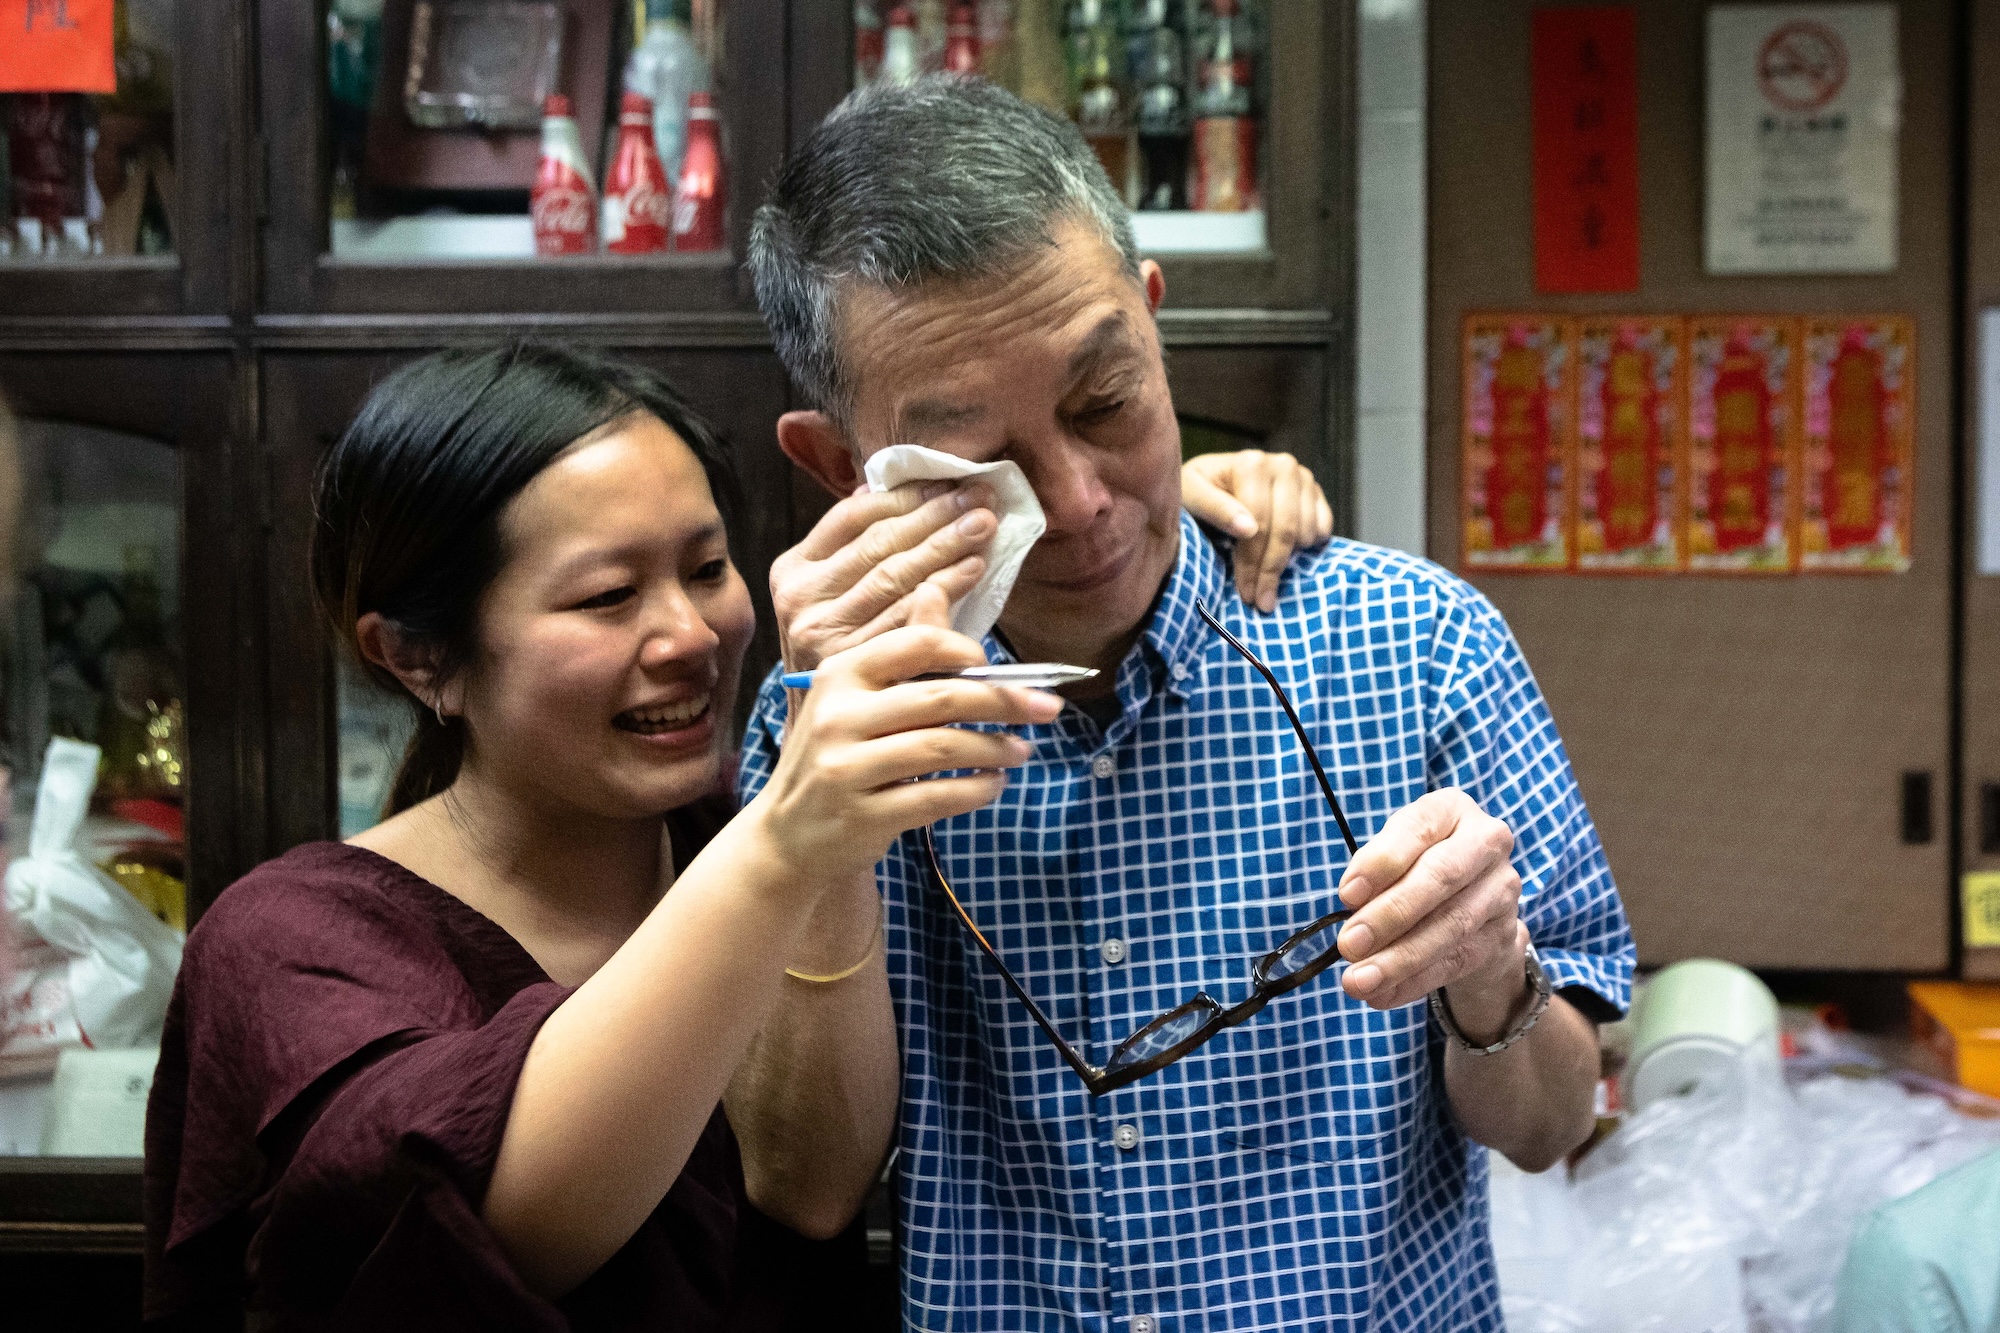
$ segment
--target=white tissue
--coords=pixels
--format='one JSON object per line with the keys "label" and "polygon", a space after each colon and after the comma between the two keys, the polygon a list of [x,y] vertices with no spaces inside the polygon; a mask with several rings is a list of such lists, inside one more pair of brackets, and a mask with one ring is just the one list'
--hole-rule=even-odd
{"label": "white tissue", "polygon": [[920,445],[893,445],[872,455],[865,464],[865,477],[872,491],[884,491],[915,482],[980,478],[995,491],[994,511],[998,518],[998,530],[986,550],[987,570],[976,585],[951,608],[953,628],[975,639],[982,638],[998,620],[1028,552],[1047,528],[1043,511],[1018,464],[1006,461],[979,465]]}

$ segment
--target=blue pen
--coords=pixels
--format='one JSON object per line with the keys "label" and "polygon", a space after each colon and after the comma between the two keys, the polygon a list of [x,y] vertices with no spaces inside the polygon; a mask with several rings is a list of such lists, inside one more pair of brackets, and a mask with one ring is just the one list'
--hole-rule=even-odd
{"label": "blue pen", "polygon": [[[956,672],[928,673],[914,678],[920,680],[945,679],[963,679],[993,684],[1033,688],[1051,688],[1090,679],[1099,673],[1096,669],[1057,663],[1002,663],[968,668]],[[780,681],[784,688],[810,689],[815,672],[796,672],[783,674]]]}

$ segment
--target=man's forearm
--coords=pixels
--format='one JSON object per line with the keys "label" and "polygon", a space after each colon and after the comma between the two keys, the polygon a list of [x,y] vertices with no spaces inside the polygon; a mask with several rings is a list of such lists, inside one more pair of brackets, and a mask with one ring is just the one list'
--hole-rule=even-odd
{"label": "man's forearm", "polygon": [[[809,1236],[837,1235],[859,1209],[887,1151],[895,1121],[900,1067],[884,958],[879,947],[866,967],[840,981],[821,983],[784,979],[784,992],[730,1086],[725,1105],[743,1153],[746,1183],[751,1201],[770,1216]],[[871,875],[827,892],[808,931],[811,953],[791,963],[800,971],[823,975],[839,972],[870,947],[881,907]]]}
{"label": "man's forearm", "polygon": [[[1445,1064],[1446,1092],[1458,1123],[1469,1137],[1502,1153],[1525,1171],[1538,1172],[1555,1165],[1587,1139],[1594,1122],[1594,1098],[1600,1063],[1596,1028],[1580,1011],[1561,997],[1554,997],[1531,1033],[1513,1046],[1495,1055],[1477,1055],[1447,1040]],[[1505,1027],[1505,1019],[1489,1034],[1467,1028],[1469,1039],[1496,1038]],[[1454,1005],[1454,1017],[1464,1021]]]}

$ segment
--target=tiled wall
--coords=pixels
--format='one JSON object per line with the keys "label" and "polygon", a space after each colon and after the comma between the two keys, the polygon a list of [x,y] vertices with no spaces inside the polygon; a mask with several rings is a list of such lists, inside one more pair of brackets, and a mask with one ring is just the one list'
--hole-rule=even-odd
{"label": "tiled wall", "polygon": [[1426,551],[1425,504],[1425,0],[1355,0],[1359,7],[1359,110],[1357,328],[1357,535],[1363,540],[1420,554]]}

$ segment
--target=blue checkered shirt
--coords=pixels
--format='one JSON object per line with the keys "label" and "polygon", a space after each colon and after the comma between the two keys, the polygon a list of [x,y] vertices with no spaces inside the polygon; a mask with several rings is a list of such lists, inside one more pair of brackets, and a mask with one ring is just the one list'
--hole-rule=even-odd
{"label": "blue checkered shirt", "polygon": [[[1427,790],[1456,785],[1514,830],[1524,918],[1556,988],[1581,987],[1621,1011],[1629,999],[1633,945],[1602,848],[1539,690],[1504,620],[1478,592],[1426,561],[1340,539],[1292,559],[1273,616],[1246,610],[1210,537],[1183,514],[1180,555],[1150,623],[1117,672],[1120,715],[1105,732],[1077,708],[1025,733],[1037,748],[995,804],[937,827],[941,863],[975,920],[1069,1040],[1098,1065],[1132,1029],[1203,989],[1227,1005],[1244,996],[1255,960],[1334,906],[1347,851],[1297,740],[1266,685],[1194,612],[1197,597],[1270,665],[1290,694],[1360,839]],[[1487,1227],[1485,1155],[1455,1128],[1443,1086],[1441,1037],[1421,1003],[1382,1013],[1348,998],[1329,972],[1164,1070],[1095,1101],[1023,1011],[927,879],[917,837],[906,834],[877,868],[887,907],[890,982],[904,1043],[900,1167],[905,1321],[919,1329],[1193,1333],[1220,1329],[1500,1329],[1501,1315]],[[745,800],[766,781],[780,742],[786,703],[774,677],[765,683],[745,741],[741,779]]]}

